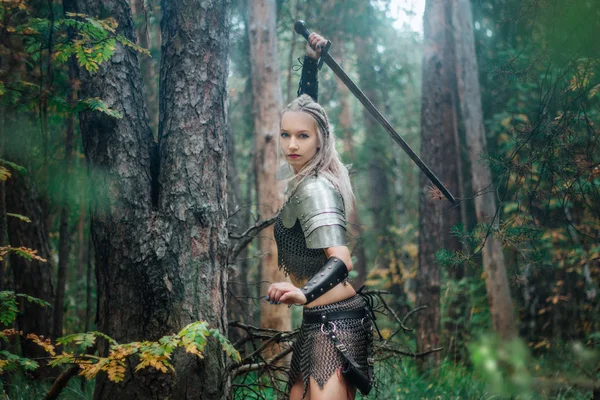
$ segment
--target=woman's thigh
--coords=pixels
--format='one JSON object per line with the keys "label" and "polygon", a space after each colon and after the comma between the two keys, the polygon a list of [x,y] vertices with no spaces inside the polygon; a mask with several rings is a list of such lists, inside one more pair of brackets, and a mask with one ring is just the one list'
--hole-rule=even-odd
{"label": "woman's thigh", "polygon": [[353,400],[355,397],[356,391],[355,387],[348,385],[346,381],[342,376],[339,368],[327,381],[323,387],[323,389],[321,389],[316,381],[311,376],[309,386],[310,400]]}

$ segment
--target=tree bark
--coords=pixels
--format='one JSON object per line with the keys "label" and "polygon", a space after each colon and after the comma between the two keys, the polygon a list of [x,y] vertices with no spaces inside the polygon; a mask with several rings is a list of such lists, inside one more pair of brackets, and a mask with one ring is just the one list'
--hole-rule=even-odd
{"label": "tree bark", "polygon": [[[82,96],[100,97],[113,109],[122,113],[123,118],[117,120],[99,112],[83,112],[80,119],[85,153],[94,174],[95,193],[92,197],[92,234],[94,242],[98,287],[98,329],[119,341],[154,340],[179,330],[190,322],[204,319],[222,332],[226,331],[225,298],[227,278],[226,177],[226,105],[228,65],[229,1],[190,1],[163,1],[160,118],[158,151],[155,147],[142,94],[142,81],[138,55],[132,50],[117,44],[114,56],[93,75],[80,68]],[[210,339],[202,360],[181,351],[173,355],[174,374],[163,374],[153,370],[146,370],[127,377],[124,383],[112,384],[102,374],[97,378],[94,398],[115,400],[136,398],[153,399],[223,399],[230,381],[224,373],[225,361],[221,348]],[[127,0],[64,0],[65,8],[100,17],[112,16],[119,23],[117,32],[135,42],[131,11]]]}
{"label": "tree bark", "polygon": [[[283,185],[275,179],[276,167],[277,136],[279,133],[279,124],[282,101],[275,21],[276,5],[274,0],[250,0],[248,4],[249,18],[249,31],[252,85],[252,92],[254,100],[254,127],[256,138],[256,151],[258,206],[262,219],[270,219],[283,205]],[[277,250],[273,235],[273,225],[261,231],[260,244],[262,256],[261,281],[272,283],[286,280],[284,274],[277,268]],[[274,306],[264,301],[261,304],[261,328],[289,330],[291,326],[291,313],[289,308],[284,306]],[[266,293],[266,287],[263,287],[261,292]]]}
{"label": "tree bark", "polygon": [[[498,218],[496,218],[496,202],[491,173],[481,159],[487,152],[486,138],[483,120],[477,60],[475,50],[472,14],[469,0],[453,0],[457,75],[461,114],[464,125],[472,175],[472,189],[474,193],[480,193],[475,199],[476,214],[478,222],[498,227]],[[487,239],[482,251],[488,300],[494,328],[502,338],[507,339],[514,337],[517,333],[513,312],[513,308],[503,251],[499,240],[492,233]]]}
{"label": "tree bark", "polygon": [[[8,227],[6,203],[6,184],[4,180],[0,180],[0,247],[4,247],[8,245],[7,229]],[[5,126],[5,107],[0,104],[0,159],[4,159],[6,131]],[[6,258],[0,260],[0,291],[4,290],[4,285],[5,273],[7,262]]]}
{"label": "tree bark", "polygon": [[[130,0],[133,17],[136,27],[137,44],[146,49],[152,51],[161,46],[160,41],[160,32],[158,32],[157,23],[151,25],[149,15],[152,11],[148,9],[153,2],[146,3],[144,0]],[[150,128],[155,136],[157,136],[159,112],[158,106],[159,102],[158,95],[157,74],[157,66],[154,58],[143,55],[140,59],[141,70],[144,84],[143,88],[145,103],[147,107],[150,120]],[[158,43],[153,43],[152,38],[157,39]]]}
{"label": "tree bark", "polygon": [[[53,304],[52,265],[50,255],[50,247],[43,202],[29,176],[13,171],[12,177],[6,182],[6,206],[7,212],[24,215],[31,219],[31,223],[27,223],[15,218],[8,219],[8,237],[10,245],[14,247],[24,246],[38,251],[38,255],[49,261],[45,263],[34,260],[28,261],[19,256],[11,255],[9,262],[9,268],[13,275],[14,283],[13,290],[17,293],[22,293],[37,297]],[[21,300],[19,313],[17,317],[17,329],[25,332],[23,338],[29,333],[51,337],[53,333],[52,326],[52,308],[44,307]],[[44,357],[48,354],[37,345],[28,340],[23,339],[21,345],[24,357]],[[47,372],[46,368],[41,368],[34,373],[41,377],[46,376]]]}
{"label": "tree bark", "polygon": [[[190,322],[200,319],[206,320],[225,334],[227,327],[226,305],[228,240],[227,223],[227,88],[230,15],[230,1],[195,2],[166,0],[162,4],[162,40],[159,140],[160,149],[159,208],[171,224],[172,235],[163,237],[169,246],[163,262],[165,272],[175,271],[173,286],[182,286],[183,292],[172,291],[168,280],[162,292],[175,295],[171,314],[175,317],[171,326],[176,329]],[[182,357],[177,376],[177,388],[173,392],[173,398],[223,398],[230,382],[224,372],[225,362],[222,350],[213,343],[207,350],[206,358],[201,362],[194,358]]]}
{"label": "tree bark", "polygon": [[[456,192],[456,157],[453,131],[454,127],[454,105],[452,101],[451,84],[447,56],[444,49],[447,43],[448,16],[443,1],[428,1],[425,8],[424,23],[423,79],[421,126],[422,131],[421,156],[424,162],[435,170],[451,192]],[[419,235],[419,262],[417,276],[417,306],[429,307],[419,314],[417,341],[418,351],[423,352],[440,346],[440,270],[434,254],[444,248],[454,250],[459,248],[455,238],[450,236],[450,228],[457,223],[459,217],[457,209],[449,209],[448,204],[442,199],[433,199],[429,189],[432,185],[422,172],[420,178]],[[434,353],[430,360],[437,363],[440,358],[440,353]]]}

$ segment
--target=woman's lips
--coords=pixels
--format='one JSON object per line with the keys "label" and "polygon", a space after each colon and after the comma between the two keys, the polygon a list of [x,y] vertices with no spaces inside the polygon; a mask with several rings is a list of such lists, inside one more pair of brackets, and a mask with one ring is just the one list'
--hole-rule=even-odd
{"label": "woman's lips", "polygon": [[292,155],[288,155],[289,158],[296,159],[300,157],[300,155],[294,154],[290,154]]}

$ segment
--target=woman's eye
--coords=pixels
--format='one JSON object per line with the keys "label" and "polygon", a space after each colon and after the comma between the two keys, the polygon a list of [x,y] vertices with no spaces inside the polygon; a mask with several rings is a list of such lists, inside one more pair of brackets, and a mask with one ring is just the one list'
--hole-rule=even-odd
{"label": "woman's eye", "polygon": [[282,132],[281,135],[282,138],[288,138],[289,136],[290,135],[286,132]]}
{"label": "woman's eye", "polygon": [[309,138],[309,135],[308,134],[304,134],[304,133],[300,135],[300,138],[305,139]]}

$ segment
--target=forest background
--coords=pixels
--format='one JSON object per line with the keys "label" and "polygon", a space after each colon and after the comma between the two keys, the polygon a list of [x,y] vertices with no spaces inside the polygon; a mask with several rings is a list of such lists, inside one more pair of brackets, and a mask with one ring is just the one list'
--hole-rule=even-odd
{"label": "forest background", "polygon": [[[41,1],[17,0],[0,2],[0,297],[2,394],[7,398],[275,398],[283,388],[285,362],[301,312],[260,301],[268,283],[277,280],[271,224],[283,201],[283,188],[274,180],[275,162],[274,141],[281,107],[296,96],[305,41],[292,31],[298,18],[332,41],[331,53],[393,125],[459,199],[455,206],[445,201],[325,65],[320,73],[320,102],[328,111],[344,161],[350,164],[357,208],[350,217],[353,285],[381,294],[380,308],[388,314],[377,319],[383,340],[377,341],[377,385],[371,398],[600,398],[600,157],[599,153],[600,5],[595,1],[502,0],[402,2],[380,1],[241,0],[216,2],[85,0]],[[392,10],[407,15],[407,22],[424,10],[422,31],[394,20]]]}

